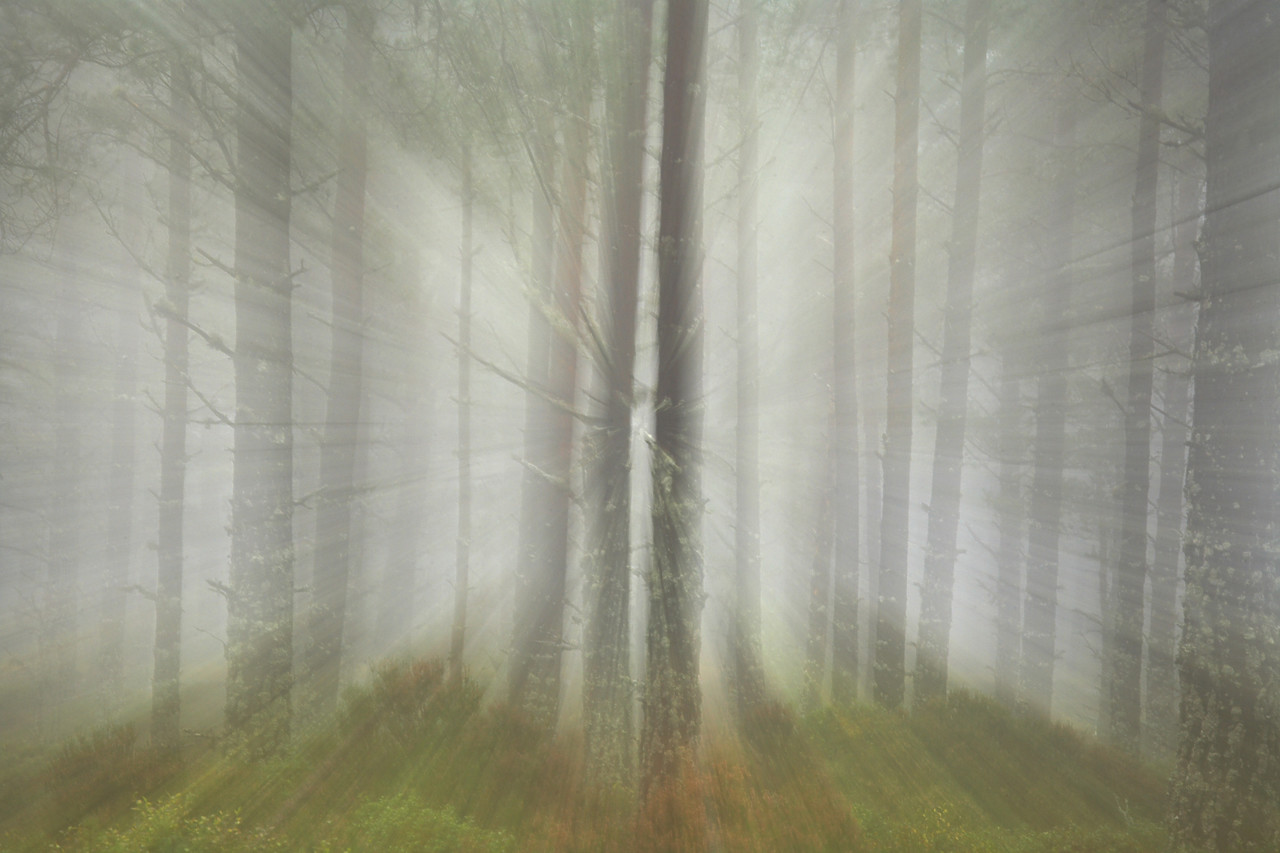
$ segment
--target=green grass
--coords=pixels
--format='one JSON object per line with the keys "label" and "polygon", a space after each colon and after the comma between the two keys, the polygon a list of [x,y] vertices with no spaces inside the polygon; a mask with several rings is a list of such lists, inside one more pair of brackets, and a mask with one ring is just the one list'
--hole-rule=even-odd
{"label": "green grass", "polygon": [[144,749],[130,726],[100,729],[37,757],[29,750],[4,753],[17,759],[0,771],[0,790],[14,795],[0,806],[0,849],[110,851],[361,851],[605,851],[701,849],[709,845],[724,850],[1002,851],[1008,853],[1161,850],[1165,839],[1161,825],[1163,777],[1065,727],[1012,715],[989,700],[962,693],[908,716],[868,707],[798,718],[782,705],[765,705],[744,722],[736,735],[708,741],[698,762],[640,809],[628,791],[596,791],[583,779],[577,738],[546,739],[515,711],[501,706],[482,710],[475,684],[449,685],[437,661],[399,661],[382,666],[369,686],[348,692],[338,721],[301,731],[292,754],[272,762],[254,764],[203,746],[169,761]]}

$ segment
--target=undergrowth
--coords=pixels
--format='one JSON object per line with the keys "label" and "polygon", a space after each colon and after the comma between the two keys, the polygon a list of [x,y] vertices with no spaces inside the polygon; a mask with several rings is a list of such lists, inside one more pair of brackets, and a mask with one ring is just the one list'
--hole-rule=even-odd
{"label": "undergrowth", "polygon": [[781,703],[762,703],[740,720],[734,735],[708,740],[677,776],[639,802],[634,790],[596,788],[584,777],[580,736],[548,737],[517,710],[504,705],[481,709],[479,687],[467,680],[450,680],[439,661],[401,660],[379,666],[367,685],[347,691],[335,721],[303,730],[290,754],[265,764],[192,748],[180,765],[144,750],[130,727],[102,729],[62,745],[33,776],[30,757],[19,768],[0,772],[1,789],[28,794],[0,816],[0,849],[88,851],[474,851],[791,850],[1016,853],[1140,853],[1162,849],[1165,839],[1160,823],[1163,784],[1158,775],[1065,727],[1012,714],[986,699],[961,693],[908,715],[866,707],[799,718]]}

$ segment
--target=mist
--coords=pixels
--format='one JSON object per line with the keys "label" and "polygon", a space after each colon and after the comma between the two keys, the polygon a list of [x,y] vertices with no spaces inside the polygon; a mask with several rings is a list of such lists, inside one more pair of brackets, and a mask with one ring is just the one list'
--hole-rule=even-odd
{"label": "mist", "polygon": [[[0,431],[0,739],[9,755],[37,756],[87,732],[127,724],[140,749],[263,760],[298,753],[395,665],[430,661],[442,685],[469,685],[479,708],[507,708],[585,761],[585,778],[651,799],[695,757],[746,733],[767,707],[802,718],[880,707],[916,715],[955,696],[982,696],[1017,719],[1052,721],[1172,781],[1172,812],[1150,818],[1176,844],[1259,850],[1276,837],[1275,772],[1203,753],[1217,719],[1244,752],[1276,745],[1276,432],[1278,28],[1263,2],[735,2],[173,3],[16,0],[0,9]],[[1237,828],[1193,828],[1210,799],[1191,779],[1208,779]]]}

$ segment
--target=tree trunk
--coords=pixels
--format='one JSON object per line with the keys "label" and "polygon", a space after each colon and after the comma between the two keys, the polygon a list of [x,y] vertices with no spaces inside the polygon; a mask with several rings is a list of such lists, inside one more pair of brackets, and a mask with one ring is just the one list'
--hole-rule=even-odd
{"label": "tree trunk", "polygon": [[1147,0],[1136,183],[1133,197],[1131,257],[1132,285],[1128,387],[1124,427],[1125,439],[1119,556],[1115,577],[1114,636],[1115,652],[1111,667],[1111,739],[1124,750],[1137,755],[1140,747],[1144,598],[1147,565],[1150,465],[1150,415],[1153,380],[1153,317],[1155,306],[1155,245],[1156,203],[1164,49],[1166,37],[1165,0]]}
{"label": "tree trunk", "polygon": [[[1177,605],[1184,524],[1184,491],[1190,411],[1190,373],[1181,355],[1174,355],[1163,371],[1161,402],[1159,483],[1154,556],[1150,574],[1150,613],[1147,685],[1147,707],[1144,753],[1160,761],[1174,758],[1177,746],[1177,712],[1180,695],[1175,655],[1178,620]],[[1175,176],[1175,209],[1172,292],[1194,293],[1198,288],[1194,242],[1199,231],[1201,179],[1185,174]],[[1172,347],[1189,352],[1193,336],[1193,314],[1184,308],[1176,312],[1163,332]]]}
{"label": "tree trunk", "polygon": [[[514,620],[508,672],[509,702],[528,711],[537,723],[550,729],[554,722],[559,690],[558,672],[547,672],[552,657],[558,662],[563,602],[564,588],[556,588],[548,566],[548,531],[553,521],[548,510],[555,484],[548,482],[553,450],[550,444],[549,364],[552,330],[547,314],[552,310],[554,211],[550,191],[554,178],[553,134],[544,119],[539,119],[532,146],[534,170],[540,173],[532,195],[532,262],[527,350],[523,472],[516,576],[514,580]],[[553,627],[548,637],[543,628]]]}
{"label": "tree trunk", "polygon": [[641,748],[643,796],[647,799],[673,781],[694,760],[701,727],[699,664],[703,574],[701,547],[702,497],[700,471],[704,321],[701,279],[701,211],[705,98],[704,77],[708,8],[707,0],[671,0],[668,11],[667,52],[663,104],[663,138],[660,165],[658,356],[653,447],[653,553],[649,576],[645,710]]}
{"label": "tree trunk", "polygon": [[[138,333],[137,293],[131,288],[121,286],[118,293],[116,343],[112,413],[110,465],[107,496],[108,512],[105,563],[100,594],[100,628],[97,678],[104,702],[101,710],[109,716],[118,713],[123,698],[125,667],[125,636],[132,551],[132,532],[135,477]],[[140,205],[135,203],[126,209],[126,216],[141,218]]]}
{"label": "tree trunk", "polygon": [[819,515],[816,523],[814,558],[810,571],[808,605],[808,623],[804,677],[804,702],[807,709],[814,710],[821,706],[824,700],[831,629],[832,567],[833,560],[835,484],[834,445],[831,435],[834,431],[834,408],[828,418],[828,446],[825,452]]}
{"label": "tree trunk", "polygon": [[584,728],[588,773],[601,784],[631,785],[634,765],[630,644],[631,565],[630,560],[630,461],[639,271],[642,243],[646,108],[651,46],[653,0],[620,0],[616,10],[617,51],[601,55],[606,64],[606,168],[602,176],[604,199],[602,208],[601,289],[597,327],[602,335],[601,350],[595,354],[598,418],[589,429],[584,443],[589,537],[585,557]]}
{"label": "tree trunk", "polygon": [[462,217],[462,233],[459,305],[458,387],[458,526],[455,554],[454,609],[449,659],[450,676],[456,683],[462,680],[466,630],[470,559],[471,519],[471,404],[470,393],[472,265],[473,254],[472,233],[474,198],[471,151],[469,146],[463,151]]}
{"label": "tree trunk", "polygon": [[1014,708],[1019,698],[1018,669],[1021,641],[1025,518],[1022,474],[1026,456],[1020,375],[1014,366],[1016,356],[1007,344],[1002,352],[998,418],[999,442],[997,516],[999,542],[996,554],[997,563],[995,681],[995,698],[1008,708]]}
{"label": "tree trunk", "polygon": [[965,18],[964,73],[961,96],[960,138],[948,268],[948,285],[940,386],[940,400],[934,454],[914,696],[917,703],[946,695],[955,565],[968,399],[973,281],[975,273],[985,117],[987,35],[990,21],[990,0],[967,0]]}
{"label": "tree trunk", "polygon": [[[1035,710],[1047,715],[1051,710],[1056,640],[1057,597],[1064,469],[1069,320],[1073,275],[1070,269],[1075,183],[1073,170],[1067,162],[1059,162],[1050,204],[1048,234],[1046,292],[1040,336],[1042,347],[1036,391],[1032,489],[1029,503],[1028,560],[1024,606],[1021,666],[1022,700]],[[1055,119],[1053,146],[1057,152],[1070,152],[1074,143],[1075,112],[1068,95],[1064,95]]]}
{"label": "tree trunk", "polygon": [[841,0],[839,12],[836,59],[835,146],[833,185],[833,389],[835,418],[832,437],[835,463],[832,622],[832,701],[838,705],[847,705],[856,700],[859,674],[858,622],[859,540],[859,493],[857,375],[855,324],[857,294],[855,287],[854,167],[853,158],[855,102],[856,3],[852,0]]}
{"label": "tree trunk", "polygon": [[1202,291],[1193,363],[1194,411],[1187,478],[1186,583],[1183,632],[1178,661],[1182,691],[1181,740],[1171,791],[1171,847],[1175,850],[1276,850],[1280,845],[1280,728],[1275,711],[1280,700],[1280,632],[1276,518],[1280,478],[1280,447],[1274,433],[1280,418],[1280,329],[1273,319],[1280,313],[1280,266],[1276,258],[1276,233],[1280,218],[1280,195],[1273,181],[1280,164],[1280,27],[1271,2],[1218,0],[1210,5],[1208,22],[1210,76],[1206,140],[1207,187],[1206,218],[1201,244]]}
{"label": "tree trunk", "polygon": [[84,350],[85,319],[80,273],[71,251],[69,229],[64,228],[57,247],[62,282],[59,288],[54,348],[54,454],[50,483],[48,566],[40,616],[38,677],[42,709],[41,721],[46,737],[56,734],[64,720],[66,702],[73,696],[78,684],[76,652],[79,604],[78,579],[84,544],[83,490],[84,468],[83,414],[84,378],[87,362]]}
{"label": "tree trunk", "polygon": [[307,672],[311,712],[327,717],[336,710],[340,682],[350,569],[351,506],[355,496],[354,473],[360,413],[364,328],[363,288],[364,268],[364,225],[367,146],[364,115],[367,108],[367,81],[374,19],[372,10],[358,0],[347,5],[347,24],[343,66],[344,116],[338,143],[339,162],[333,219],[331,272],[332,286],[331,357],[325,428],[320,450],[320,474]]}
{"label": "tree trunk", "polygon": [[182,601],[184,565],[184,496],[186,465],[188,350],[187,323],[190,285],[191,159],[189,150],[190,82],[182,52],[175,50],[170,57],[170,113],[172,125],[169,149],[168,251],[164,319],[165,388],[161,443],[159,512],[157,543],[156,625],[151,723],[151,745],[163,752],[175,752],[180,746],[180,694]]}
{"label": "tree trunk", "polygon": [[280,753],[287,746],[292,715],[294,556],[292,536],[292,373],[290,240],[291,76],[291,24],[281,12],[256,7],[234,17],[238,78],[235,258],[236,347],[234,356],[236,396],[231,534],[232,544],[227,633],[227,723],[235,744],[245,746],[251,756],[266,757]]}
{"label": "tree trunk", "polygon": [[739,117],[741,136],[738,158],[736,410],[737,419],[735,481],[735,570],[733,632],[733,684],[739,714],[745,714],[763,698],[764,684],[762,661],[760,597],[760,537],[758,317],[757,313],[758,145],[757,82],[759,61],[757,0],[742,0],[739,9],[738,31],[739,53]]}
{"label": "tree trunk", "polygon": [[888,328],[887,437],[884,466],[884,492],[876,628],[874,691],[876,701],[887,708],[901,708],[905,699],[906,608],[910,503],[910,459],[912,440],[912,406],[916,232],[919,89],[922,11],[920,0],[899,0],[899,29],[895,117],[895,149]]}

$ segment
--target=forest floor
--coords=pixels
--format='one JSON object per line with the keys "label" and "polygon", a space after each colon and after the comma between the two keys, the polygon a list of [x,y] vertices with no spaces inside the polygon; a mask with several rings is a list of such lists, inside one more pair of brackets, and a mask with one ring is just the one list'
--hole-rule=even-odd
{"label": "forest floor", "polygon": [[5,745],[0,756],[0,849],[111,851],[602,851],[656,850],[1007,851],[1013,853],[1162,850],[1165,773],[1135,763],[1069,728],[1011,714],[987,699],[964,693],[907,715],[866,707],[799,717],[781,705],[764,705],[731,734],[708,734],[700,764],[638,811],[628,792],[594,790],[582,777],[580,740],[544,737],[508,708],[481,709],[476,685],[447,686],[439,663],[418,661],[385,665],[367,687],[348,691],[337,723],[303,733],[291,755],[269,762],[243,762],[202,740],[174,759],[153,755],[129,725],[99,729],[51,751]]}

